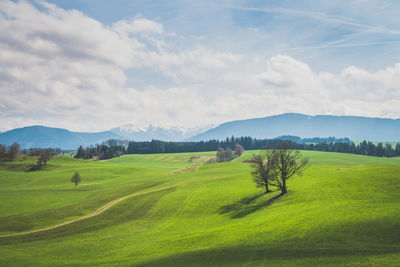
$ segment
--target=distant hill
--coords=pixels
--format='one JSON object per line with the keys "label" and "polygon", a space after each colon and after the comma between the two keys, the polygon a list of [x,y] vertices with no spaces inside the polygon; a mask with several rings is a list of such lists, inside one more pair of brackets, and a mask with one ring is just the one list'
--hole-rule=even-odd
{"label": "distant hill", "polygon": [[164,141],[181,141],[185,139],[190,138],[203,132],[215,126],[216,125],[206,127],[198,128],[194,128],[172,127],[162,126],[148,125],[142,126],[131,124],[127,124],[122,126],[114,128],[110,130],[128,140],[141,141],[161,140]]}
{"label": "distant hill", "polygon": [[21,148],[46,148],[50,147],[55,148],[60,148],[66,150],[78,149],[79,145],[87,146],[97,144],[109,139],[121,139],[123,138],[115,133],[109,131],[94,133],[72,132],[65,129],[55,128],[40,126],[31,126],[27,127],[15,129],[0,134],[0,144],[10,145],[14,142],[18,142],[21,146]]}
{"label": "distant hill", "polygon": [[[109,139],[126,139],[136,141],[149,141],[153,139],[168,141],[195,141],[215,139],[222,139],[233,136],[237,137],[248,136],[259,139],[280,137],[293,138],[310,138],[315,137],[326,138],[331,137],[342,138],[346,137],[356,141],[367,140],[371,141],[396,142],[400,141],[400,119],[390,119],[349,116],[340,116],[320,115],[314,116],[292,113],[288,113],[269,117],[235,121],[224,123],[212,129],[207,128],[184,129],[186,128],[153,126],[139,127],[132,125],[126,125],[102,132],[95,133],[73,132],[64,129],[39,126],[32,126],[10,130],[0,134],[0,144],[10,145],[14,142],[18,142],[22,148],[45,148],[50,147],[68,150],[76,149],[81,145],[86,146],[98,144]],[[301,142],[308,142],[306,139]]]}
{"label": "distant hill", "polygon": [[388,141],[400,141],[400,119],[395,119],[373,118],[353,116],[339,116],[323,115],[311,116],[302,114],[290,113],[261,118],[234,121],[225,123],[198,135],[188,139],[188,141],[196,141],[214,139],[223,139],[232,135],[236,137],[245,136],[250,136],[254,138],[273,138],[284,135],[292,135],[304,138],[317,137],[328,137],[333,136],[339,138],[347,137],[353,140]]}

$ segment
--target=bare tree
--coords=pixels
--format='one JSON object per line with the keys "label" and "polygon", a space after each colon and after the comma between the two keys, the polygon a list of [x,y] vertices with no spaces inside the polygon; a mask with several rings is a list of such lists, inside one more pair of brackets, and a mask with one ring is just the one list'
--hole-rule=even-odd
{"label": "bare tree", "polygon": [[244,150],[244,149],[240,144],[236,144],[235,147],[234,152],[235,156],[239,157],[240,156],[243,154]]}
{"label": "bare tree", "polygon": [[287,194],[287,180],[295,175],[301,175],[303,171],[309,164],[309,160],[303,157],[299,151],[293,149],[285,142],[281,142],[273,149],[266,149],[264,155],[253,155],[252,162],[253,162],[251,175],[255,178],[253,179],[258,187],[265,187],[265,193],[270,193],[269,186],[275,186],[281,191],[281,195]]}
{"label": "bare tree", "polygon": [[46,166],[48,161],[50,160],[50,156],[51,154],[49,149],[46,150],[42,151],[41,151],[38,159],[37,164],[39,167],[39,168],[43,166]]}
{"label": "bare tree", "polygon": [[281,195],[286,194],[287,192],[287,180],[296,175],[302,175],[303,171],[309,164],[309,160],[301,155],[300,151],[292,149],[287,142],[280,142],[274,150],[275,151],[274,158],[274,167],[276,174],[273,179],[269,180],[270,184],[277,187],[281,190]]}
{"label": "bare tree", "polygon": [[75,172],[72,178],[71,177],[71,182],[75,184],[75,186],[77,186],[79,182],[80,183],[81,182],[81,178],[79,173],[76,171]]}
{"label": "bare tree", "polygon": [[6,152],[7,154],[7,149],[5,145],[0,144],[0,160],[4,159],[4,157],[5,159],[7,155]]}
{"label": "bare tree", "polygon": [[10,160],[15,160],[20,151],[20,145],[18,143],[14,142],[9,148],[9,154]]}
{"label": "bare tree", "polygon": [[216,155],[216,161],[219,162],[224,162],[225,160],[225,151],[222,147],[218,147],[218,149]]}
{"label": "bare tree", "polygon": [[232,149],[228,147],[225,149],[225,158],[224,156],[225,160],[223,161],[231,161],[232,159]]}
{"label": "bare tree", "polygon": [[269,185],[274,178],[275,180],[276,172],[275,167],[276,165],[274,161],[275,159],[275,150],[266,150],[264,154],[253,155],[252,160],[252,171],[251,173],[253,177],[253,181],[256,183],[257,187],[265,187],[265,194],[272,191],[269,189]]}
{"label": "bare tree", "polygon": [[231,161],[232,159],[232,151],[228,146],[225,150],[221,147],[219,147],[217,152],[216,155],[216,161],[219,162],[224,162]]}

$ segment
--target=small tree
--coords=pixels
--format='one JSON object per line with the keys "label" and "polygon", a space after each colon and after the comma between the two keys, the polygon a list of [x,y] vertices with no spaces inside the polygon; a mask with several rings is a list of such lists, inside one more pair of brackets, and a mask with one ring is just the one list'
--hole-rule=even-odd
{"label": "small tree", "polygon": [[302,175],[303,170],[310,164],[308,158],[302,157],[300,151],[292,149],[287,142],[280,142],[274,150],[275,151],[274,158],[274,168],[277,174],[270,180],[270,184],[278,187],[281,191],[281,195],[288,193],[287,192],[287,180],[295,175]]}
{"label": "small tree", "polygon": [[225,150],[221,147],[219,147],[216,154],[216,161],[219,162],[225,162],[230,161],[232,160],[232,156],[233,152],[232,152],[231,148],[227,147]]}
{"label": "small tree", "polygon": [[48,150],[41,151],[37,162],[37,165],[41,167],[42,166],[46,166],[48,161],[50,160],[50,150],[46,149]]}
{"label": "small tree", "polygon": [[15,160],[20,151],[20,145],[18,143],[14,142],[9,148],[9,154],[10,160]]}
{"label": "small tree", "polygon": [[224,162],[225,160],[225,151],[222,147],[218,147],[218,149],[216,155],[216,161],[219,162]]}
{"label": "small tree", "polygon": [[274,178],[275,180],[276,172],[275,167],[276,165],[274,161],[275,159],[275,150],[266,150],[265,155],[261,154],[257,155],[253,155],[252,160],[252,171],[251,173],[253,177],[253,181],[256,183],[257,187],[265,187],[265,194],[272,191],[269,190],[269,185]]}
{"label": "small tree", "polygon": [[2,160],[6,158],[7,156],[7,149],[5,145],[0,144],[0,160]]}
{"label": "small tree", "polygon": [[76,171],[75,172],[71,179],[71,182],[75,184],[75,186],[77,186],[79,182],[80,183],[81,182],[81,178],[79,173]]}
{"label": "small tree", "polygon": [[231,161],[232,159],[232,149],[228,147],[228,148],[225,149],[224,157],[224,161]]}
{"label": "small tree", "polygon": [[239,157],[240,156],[243,154],[244,150],[244,149],[240,144],[236,144],[235,147],[234,152],[235,156]]}

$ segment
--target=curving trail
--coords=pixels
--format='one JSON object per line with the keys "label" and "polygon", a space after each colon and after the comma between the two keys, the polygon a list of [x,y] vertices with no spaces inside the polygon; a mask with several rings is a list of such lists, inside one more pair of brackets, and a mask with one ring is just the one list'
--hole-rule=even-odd
{"label": "curving trail", "polygon": [[171,185],[173,186],[169,186],[151,190],[150,191],[140,192],[125,196],[116,199],[106,204],[99,208],[95,211],[87,215],[77,218],[63,222],[53,225],[37,229],[18,233],[7,234],[5,235],[0,235],[0,238],[16,236],[39,232],[53,229],[66,225],[83,220],[93,217],[102,213],[121,201],[133,197],[143,195],[150,193],[164,190],[176,187],[176,185]]}
{"label": "curving trail", "polygon": [[142,192],[135,193],[125,196],[116,199],[102,206],[95,211],[87,215],[63,222],[53,225],[33,230],[23,232],[1,235],[0,234],[0,238],[4,238],[8,237],[24,235],[54,229],[66,225],[83,220],[93,217],[102,213],[121,201],[133,197],[147,194],[164,190],[192,184],[196,184],[209,181],[224,179],[231,177],[229,176],[225,176],[223,177],[203,179],[202,181],[194,181],[183,183],[172,185],[151,190]]}

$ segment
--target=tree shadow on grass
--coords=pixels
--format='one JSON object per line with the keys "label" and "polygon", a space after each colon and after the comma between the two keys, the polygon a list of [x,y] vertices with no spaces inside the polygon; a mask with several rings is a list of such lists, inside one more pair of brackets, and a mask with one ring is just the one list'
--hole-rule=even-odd
{"label": "tree shadow on grass", "polygon": [[257,194],[251,197],[246,197],[234,203],[222,206],[218,211],[219,214],[229,214],[231,219],[242,218],[263,208],[270,206],[273,202],[282,196],[281,194],[271,193],[272,197],[266,200],[260,200],[261,197],[266,196],[263,192],[262,194]]}
{"label": "tree shadow on grass", "polygon": [[264,246],[255,247],[245,246],[214,248],[210,249],[187,251],[150,260],[146,262],[138,263],[134,263],[130,266],[212,266],[251,266],[251,264],[259,266],[293,266],[297,265],[306,266],[323,266],[327,264],[334,266],[341,266],[345,263],[353,266],[352,261],[358,258],[375,256],[376,257],[392,257],[390,253],[397,253],[396,249],[390,248],[375,250],[371,250],[359,248],[327,248],[327,249],[304,245],[304,247],[296,248],[282,248],[278,246],[272,246],[268,247]]}

